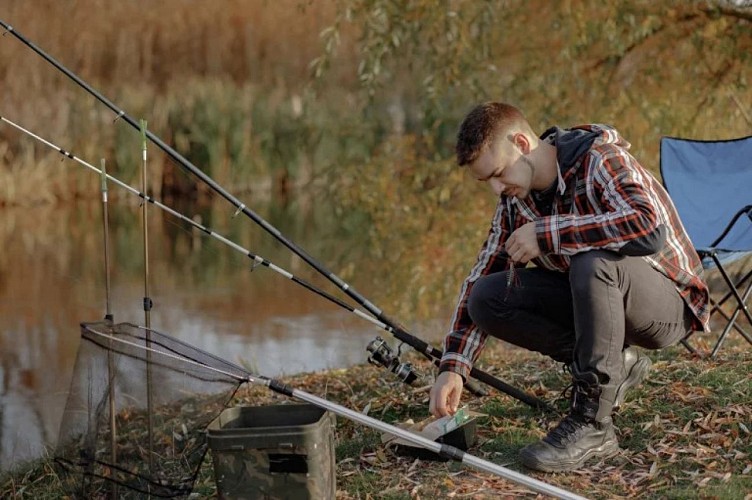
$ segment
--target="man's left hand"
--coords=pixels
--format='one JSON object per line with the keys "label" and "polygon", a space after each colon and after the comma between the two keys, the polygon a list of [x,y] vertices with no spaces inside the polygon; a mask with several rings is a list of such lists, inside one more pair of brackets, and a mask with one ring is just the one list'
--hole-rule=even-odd
{"label": "man's left hand", "polygon": [[530,222],[525,224],[513,232],[508,239],[505,245],[507,252],[512,260],[517,263],[526,263],[533,259],[542,255],[537,239],[534,222]]}

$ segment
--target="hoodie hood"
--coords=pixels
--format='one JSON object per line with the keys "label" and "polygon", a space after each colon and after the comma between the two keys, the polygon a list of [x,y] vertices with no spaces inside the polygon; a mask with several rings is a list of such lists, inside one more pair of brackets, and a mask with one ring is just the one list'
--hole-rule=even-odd
{"label": "hoodie hood", "polygon": [[557,159],[561,172],[565,172],[575,165],[581,156],[593,147],[608,144],[615,144],[627,150],[631,145],[611,126],[598,124],[579,125],[568,129],[562,129],[558,127],[551,127],[542,134],[540,138],[553,145],[557,148]]}

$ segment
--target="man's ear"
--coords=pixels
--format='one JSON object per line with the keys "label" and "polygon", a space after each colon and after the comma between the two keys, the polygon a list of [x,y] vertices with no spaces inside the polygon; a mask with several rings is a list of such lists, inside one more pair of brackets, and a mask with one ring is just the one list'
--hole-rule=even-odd
{"label": "man's ear", "polygon": [[522,153],[524,155],[530,154],[531,149],[531,144],[528,138],[521,132],[516,132],[512,138],[513,142]]}

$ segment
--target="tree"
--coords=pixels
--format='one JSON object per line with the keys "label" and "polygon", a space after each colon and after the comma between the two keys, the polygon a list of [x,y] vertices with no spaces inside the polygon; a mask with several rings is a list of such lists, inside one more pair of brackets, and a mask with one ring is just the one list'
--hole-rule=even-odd
{"label": "tree", "polygon": [[568,123],[586,120],[611,121],[627,132],[636,144],[656,154],[658,133],[712,138],[747,134],[752,126],[749,117],[750,88],[748,80],[752,66],[752,3],[747,0],[682,1],[674,0],[601,1],[492,0],[338,0],[338,18],[323,34],[325,52],[313,65],[320,76],[331,61],[344,32],[356,44],[359,56],[357,79],[371,99],[394,99],[395,94],[412,97],[399,99],[413,114],[423,118],[412,131],[436,130],[437,121],[454,120],[472,101],[498,99],[520,103],[540,126],[557,120]]}
{"label": "tree", "polygon": [[452,155],[457,123],[472,105],[483,100],[502,100],[520,105],[538,131],[554,123],[564,126],[593,121],[613,123],[633,145],[632,150],[645,166],[657,173],[660,135],[687,136],[708,139],[727,138],[751,133],[752,123],[744,116],[752,100],[750,85],[752,46],[749,2],[657,0],[561,0],[339,0],[336,21],[322,33],[325,51],[313,64],[315,72],[325,82],[329,64],[340,70],[347,58],[336,59],[338,46],[359,59],[354,77],[367,98],[361,101],[365,110],[401,107],[403,122],[368,163],[352,165],[351,175],[340,175],[336,190],[348,210],[364,210],[369,216],[369,249],[402,288],[389,296],[400,296],[397,313],[432,315],[448,304],[484,237],[495,200],[474,183],[463,182],[463,172],[454,166]]}

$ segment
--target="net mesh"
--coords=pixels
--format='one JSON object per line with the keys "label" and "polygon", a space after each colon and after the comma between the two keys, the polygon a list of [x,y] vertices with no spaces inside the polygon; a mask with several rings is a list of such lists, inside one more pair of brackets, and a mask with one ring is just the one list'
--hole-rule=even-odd
{"label": "net mesh", "polygon": [[66,492],[77,498],[141,498],[146,494],[161,497],[182,497],[190,493],[207,450],[206,426],[224,409],[248,374],[239,367],[164,334],[126,323],[99,322],[81,324],[81,341],[54,457]]}

